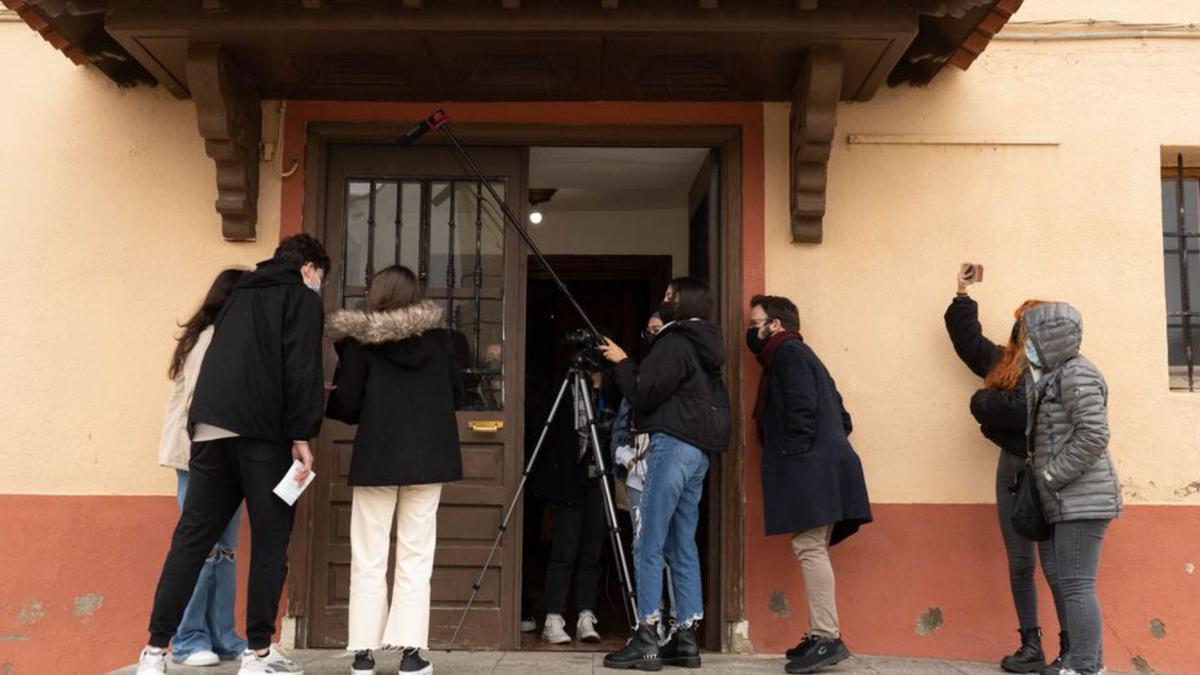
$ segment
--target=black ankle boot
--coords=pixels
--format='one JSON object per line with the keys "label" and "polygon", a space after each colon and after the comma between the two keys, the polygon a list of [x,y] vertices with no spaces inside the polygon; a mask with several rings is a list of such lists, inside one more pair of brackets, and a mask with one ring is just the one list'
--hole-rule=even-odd
{"label": "black ankle boot", "polygon": [[647,624],[639,624],[637,630],[622,650],[606,655],[602,664],[607,668],[616,669],[634,669],[646,671],[660,671],[663,665],[660,659],[656,628]]}
{"label": "black ankle boot", "polygon": [[1059,632],[1060,642],[1060,649],[1059,656],[1052,662],[1048,664],[1040,673],[1040,675],[1059,675],[1061,670],[1067,667],[1069,652],[1069,637],[1066,631]]}
{"label": "black ankle boot", "polygon": [[690,627],[677,627],[668,642],[660,648],[660,659],[664,665],[691,668],[701,668],[701,659],[695,633],[695,626]]}
{"label": "black ankle boot", "polygon": [[1039,673],[1046,667],[1045,656],[1042,648],[1040,628],[1020,629],[1021,645],[1015,653],[1005,657],[1001,662],[1001,666],[1004,671],[1014,673]]}

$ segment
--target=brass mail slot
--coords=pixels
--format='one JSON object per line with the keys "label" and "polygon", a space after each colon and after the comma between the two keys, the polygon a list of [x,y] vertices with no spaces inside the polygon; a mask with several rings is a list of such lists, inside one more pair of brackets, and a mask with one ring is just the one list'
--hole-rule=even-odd
{"label": "brass mail slot", "polygon": [[470,430],[475,433],[495,434],[504,429],[504,421],[470,421],[469,426]]}

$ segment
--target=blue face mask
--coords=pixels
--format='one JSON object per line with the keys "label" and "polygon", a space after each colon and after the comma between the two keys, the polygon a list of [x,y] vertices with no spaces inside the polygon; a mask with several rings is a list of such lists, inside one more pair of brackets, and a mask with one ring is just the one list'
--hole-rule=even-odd
{"label": "blue face mask", "polygon": [[1040,368],[1041,366],[1039,357],[1033,344],[1031,341],[1026,341],[1024,348],[1026,358],[1032,366]]}

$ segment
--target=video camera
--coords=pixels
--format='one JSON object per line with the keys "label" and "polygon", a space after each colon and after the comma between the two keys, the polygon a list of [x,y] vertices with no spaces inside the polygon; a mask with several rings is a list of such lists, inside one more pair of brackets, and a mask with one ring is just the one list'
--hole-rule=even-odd
{"label": "video camera", "polygon": [[601,335],[586,328],[580,328],[566,333],[564,339],[567,344],[577,349],[576,356],[579,362],[593,371],[604,371],[609,369],[611,365],[599,350],[604,344],[604,339]]}

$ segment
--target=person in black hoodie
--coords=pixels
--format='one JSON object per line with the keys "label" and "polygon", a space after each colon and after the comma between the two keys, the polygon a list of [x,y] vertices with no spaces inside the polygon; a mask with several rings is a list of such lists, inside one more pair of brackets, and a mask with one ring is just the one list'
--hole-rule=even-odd
{"label": "person in black hoodie", "polygon": [[[639,625],[624,649],[605,656],[605,668],[659,670],[663,664],[697,668],[701,663],[695,632],[696,623],[703,618],[702,588],[695,536],[699,518],[699,505],[711,454],[726,451],[730,438],[729,399],[722,377],[725,354],[721,329],[709,322],[713,306],[711,291],[703,281],[682,277],[670,283],[659,313],[665,324],[655,337],[645,358],[638,365],[609,339],[601,351],[615,365],[614,378],[633,408],[636,432],[651,434],[647,476],[642,495],[640,526],[633,546]],[[677,606],[672,608],[675,621],[668,642],[659,649],[657,627],[662,619],[658,608],[662,594],[664,557],[673,580]]]}
{"label": "person in black hoodie", "polygon": [[[422,301],[418,278],[408,268],[393,266],[374,274],[368,292],[369,311],[337,311],[329,319],[329,334],[340,357],[326,411],[327,417],[358,426],[347,482],[354,488],[350,529],[351,555],[348,650],[356,652],[352,673],[374,673],[373,651],[385,647],[403,649],[400,673],[430,673],[431,664],[420,657],[420,649],[428,649],[431,578],[436,544],[436,519],[443,484],[463,479],[456,411],[466,400],[461,373],[456,362],[454,336],[445,326],[443,309],[431,301]],[[393,590],[389,609],[386,578],[393,518],[395,522],[396,549]]]}
{"label": "person in black hoodie", "polygon": [[294,458],[303,464],[298,480],[304,481],[314,462],[308,442],[318,435],[322,419],[322,351],[323,308],[319,289],[331,263],[321,244],[309,235],[295,235],[282,241],[272,259],[261,263],[235,289],[214,321],[214,336],[200,368],[188,421],[192,441],[189,489],[156,590],[150,624],[150,640],[139,661],[138,674],[165,672],[164,652],[181,618],[206,557],[244,498],[251,523],[252,557],[248,590],[246,630],[249,648],[242,657],[242,672],[298,673],[303,671],[271,642],[287,567],[286,556],[295,509],[273,494],[273,488],[287,474]]}
{"label": "person in black hoodie", "polygon": [[1014,530],[1010,518],[1013,497],[1010,489],[1027,456],[1026,428],[1027,412],[1023,372],[1027,366],[1020,338],[1020,325],[1026,310],[1044,303],[1034,300],[1026,301],[1014,313],[1015,320],[1008,343],[1002,347],[984,337],[978,318],[978,304],[968,295],[967,287],[974,282],[964,266],[958,277],[958,290],[944,317],[946,328],[956,353],[972,372],[985,381],[970,399],[970,410],[985,437],[1000,448],[995,485],[1000,528],[1007,552],[1010,586],[1018,619],[1021,644],[1016,652],[1002,658],[1002,670],[1019,673],[1044,672],[1058,674],[1069,645],[1065,629],[1060,634],[1061,648],[1059,658],[1047,666],[1041,640],[1035,574],[1038,558],[1051,589],[1061,626],[1066,626],[1065,608],[1056,581],[1053,553],[1047,541],[1037,545],[1039,555],[1035,554],[1035,544]]}

